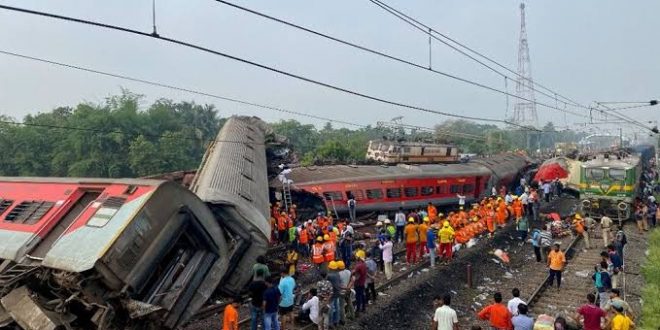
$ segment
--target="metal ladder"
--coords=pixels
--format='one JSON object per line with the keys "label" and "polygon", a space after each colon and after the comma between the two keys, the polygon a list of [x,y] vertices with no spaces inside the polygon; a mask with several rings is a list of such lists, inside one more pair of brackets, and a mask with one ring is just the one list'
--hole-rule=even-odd
{"label": "metal ladder", "polygon": [[282,192],[282,197],[284,204],[285,209],[287,213],[288,213],[290,205],[292,204],[292,200],[290,182],[289,184],[288,180],[285,182],[283,182]]}

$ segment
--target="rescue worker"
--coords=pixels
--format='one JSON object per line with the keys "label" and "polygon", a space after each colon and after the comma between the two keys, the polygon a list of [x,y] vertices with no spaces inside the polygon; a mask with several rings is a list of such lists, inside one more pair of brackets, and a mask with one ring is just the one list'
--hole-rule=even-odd
{"label": "rescue worker", "polygon": [[438,215],[438,213],[437,208],[430,202],[429,201],[427,208],[427,213],[430,220],[434,222]]}
{"label": "rescue worker", "polygon": [[499,291],[494,294],[494,303],[488,306],[481,310],[478,314],[478,318],[484,320],[488,320],[490,325],[491,329],[506,330],[514,329],[511,322],[512,315],[506,306],[502,303],[502,295]]}
{"label": "rescue worker", "polygon": [[287,231],[288,227],[288,217],[286,213],[287,212],[281,212],[277,220],[278,220],[277,225],[278,223],[278,239],[281,244],[286,243],[288,239]]}
{"label": "rescue worker", "polygon": [[298,248],[302,256],[302,257],[307,258],[309,257],[309,241],[310,233],[308,229],[305,224],[301,224],[299,228],[299,246]]}
{"label": "rescue worker", "polygon": [[428,253],[427,244],[427,233],[429,221],[429,217],[425,217],[424,216],[423,221],[419,226],[418,224],[419,246],[419,259],[422,260],[423,256]]}
{"label": "rescue worker", "polygon": [[575,214],[575,216],[573,222],[573,226],[577,235],[581,235],[583,238],[585,245],[586,249],[590,249],[589,235],[585,227],[584,221],[580,215],[581,214]]}
{"label": "rescue worker", "polygon": [[296,204],[292,204],[290,208],[289,209],[289,216],[290,218],[294,223],[297,219],[297,208]]}
{"label": "rescue worker", "polygon": [[325,267],[324,246],[324,242],[323,237],[319,236],[316,239],[316,243],[313,245],[312,250],[312,260],[313,264],[317,267],[318,270],[322,272],[325,271]]}
{"label": "rescue worker", "polygon": [[506,220],[508,216],[507,206],[506,206],[505,202],[500,199],[499,203],[497,207],[497,223],[500,228],[504,227]]}
{"label": "rescue worker", "polygon": [[522,218],[523,214],[523,207],[522,203],[518,197],[514,197],[512,208],[515,219],[517,221]]}
{"label": "rescue worker", "polygon": [[335,260],[336,248],[336,244],[331,240],[329,235],[327,233],[323,238],[324,241],[323,246],[323,250],[324,260],[327,264],[331,261]]}
{"label": "rescue worker", "polygon": [[384,222],[387,234],[392,238],[395,237],[396,229],[394,225],[393,226],[391,222],[389,219],[385,219]]}
{"label": "rescue worker", "polygon": [[496,214],[495,210],[493,208],[492,204],[488,204],[488,209],[487,214],[485,218],[487,229],[488,227],[489,234],[489,238],[493,238],[493,234],[495,230]]}
{"label": "rescue worker", "polygon": [[452,260],[452,252],[454,237],[455,233],[453,228],[450,225],[448,221],[444,221],[442,229],[441,228],[438,235],[440,242],[441,259],[445,260],[445,264]]}
{"label": "rescue worker", "polygon": [[419,240],[417,226],[413,217],[408,217],[408,224],[405,226],[404,233],[406,245],[406,260],[409,265],[415,264],[417,260],[416,255],[417,245]]}

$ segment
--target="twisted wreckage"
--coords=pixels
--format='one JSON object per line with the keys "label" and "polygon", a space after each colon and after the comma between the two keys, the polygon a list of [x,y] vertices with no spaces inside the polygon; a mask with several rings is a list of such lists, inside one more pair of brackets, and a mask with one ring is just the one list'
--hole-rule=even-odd
{"label": "twisted wreckage", "polygon": [[250,278],[251,266],[258,255],[265,253],[270,230],[268,211],[267,147],[278,144],[265,122],[253,117],[232,117],[225,124],[207,151],[189,190],[170,181],[143,179],[34,178],[0,178],[0,326],[19,327],[26,329],[79,329],[174,328],[188,321],[216,290],[230,294],[239,293]]}

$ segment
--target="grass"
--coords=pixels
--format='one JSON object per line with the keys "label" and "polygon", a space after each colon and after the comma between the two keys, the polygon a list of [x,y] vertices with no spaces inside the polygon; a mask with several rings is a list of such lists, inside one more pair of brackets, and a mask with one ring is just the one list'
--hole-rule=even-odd
{"label": "grass", "polygon": [[645,285],[642,294],[643,301],[641,325],[640,329],[658,329],[660,326],[660,298],[660,230],[657,229],[652,231],[649,237],[649,254],[642,270],[645,281]]}

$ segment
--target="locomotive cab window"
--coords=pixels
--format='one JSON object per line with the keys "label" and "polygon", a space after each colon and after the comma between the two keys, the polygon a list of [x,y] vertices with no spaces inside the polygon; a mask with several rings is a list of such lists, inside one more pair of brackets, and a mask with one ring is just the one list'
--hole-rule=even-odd
{"label": "locomotive cab window", "polygon": [[421,187],[421,195],[424,196],[428,196],[433,194],[434,192],[434,187],[432,186],[423,186],[425,187]]}
{"label": "locomotive cab window", "polygon": [[418,195],[418,191],[417,187],[406,187],[404,190],[405,196],[408,197],[415,197]]}
{"label": "locomotive cab window", "polygon": [[598,168],[587,168],[586,171],[586,178],[589,179],[597,180],[601,180],[605,177],[605,173],[604,169]]}
{"label": "locomotive cab window", "polygon": [[342,193],[338,191],[333,191],[331,192],[324,192],[323,194],[325,199],[328,200],[343,200]]}
{"label": "locomotive cab window", "polygon": [[367,189],[366,192],[367,199],[381,199],[383,195],[381,189]]}
{"label": "locomotive cab window", "polygon": [[386,190],[386,194],[387,198],[397,198],[401,197],[401,189],[399,188],[389,188]]}
{"label": "locomotive cab window", "polygon": [[620,181],[625,180],[626,176],[626,170],[624,169],[609,169],[609,177],[614,180]]}
{"label": "locomotive cab window", "polygon": [[453,194],[457,193],[461,193],[461,186],[457,185],[451,185],[450,188],[450,193],[454,193]]}

